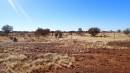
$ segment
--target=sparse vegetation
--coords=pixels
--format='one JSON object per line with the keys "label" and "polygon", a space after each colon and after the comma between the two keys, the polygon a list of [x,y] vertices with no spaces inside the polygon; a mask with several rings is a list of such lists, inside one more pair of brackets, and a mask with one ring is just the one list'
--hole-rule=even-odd
{"label": "sparse vegetation", "polygon": [[12,40],[14,42],[18,42],[18,39],[15,37],[9,37],[11,41]]}
{"label": "sparse vegetation", "polygon": [[13,40],[14,42],[18,42],[18,40],[15,36]]}
{"label": "sparse vegetation", "polygon": [[130,47],[130,41],[110,41],[112,42],[108,42],[107,45],[108,45],[116,47]]}
{"label": "sparse vegetation", "polygon": [[130,73],[130,0],[0,0],[0,40],[0,73]]}
{"label": "sparse vegetation", "polygon": [[[105,42],[99,41],[93,42],[89,41],[87,42],[76,39],[75,40],[70,42],[70,41],[63,40],[63,42],[47,43],[24,43],[26,42],[20,43],[10,43],[0,44],[0,52],[0,68],[1,66],[0,72],[3,73],[46,73],[50,72],[55,73],[64,73],[72,73],[72,71],[75,73],[84,71],[84,73],[88,72],[91,73],[95,72],[96,73],[106,72],[106,70],[103,70],[107,68],[109,71],[108,73],[116,72],[120,73],[120,71],[126,72],[127,73],[127,71],[129,72],[130,65],[129,62],[130,62],[129,59],[130,51],[128,48],[130,47],[129,42],[123,41],[122,40],[120,44],[119,41],[115,42]],[[121,68],[123,64],[123,67],[126,67],[125,70]],[[89,67],[91,68],[86,68],[86,66]],[[74,44],[70,44],[73,42],[74,42]],[[115,47],[119,45],[121,46],[117,47]],[[92,69],[95,68],[95,70]],[[116,67],[117,69],[114,68]]]}
{"label": "sparse vegetation", "polygon": [[62,38],[63,36],[62,32],[60,30],[56,30],[58,31],[55,31],[55,37],[58,38]]}
{"label": "sparse vegetation", "polygon": [[116,31],[119,33],[123,32],[119,29],[119,30]]}
{"label": "sparse vegetation", "polygon": [[69,31],[69,33],[68,31],[69,35],[73,35],[74,31]]}
{"label": "sparse vegetation", "polygon": [[78,28],[77,34],[78,33],[80,35],[82,35],[83,31],[82,28]]}
{"label": "sparse vegetation", "polygon": [[[129,73],[130,66],[129,62],[130,49],[129,51],[130,45],[130,41],[126,41],[126,40],[130,40],[129,36],[124,34],[124,33],[115,32],[103,31],[100,33],[100,29],[98,28],[89,28],[88,33],[84,33],[81,28],[79,31],[70,31],[66,32],[66,31],[63,32],[59,30],[55,31],[51,31],[47,29],[38,28],[35,32],[27,32],[29,31],[20,32],[16,31],[10,34],[9,38],[6,36],[0,36],[0,73],[87,73],[85,72],[94,73],[92,72],[99,73],[105,73],[107,68],[108,69],[107,73],[116,73],[114,72],[120,73],[120,71],[122,71],[126,73]],[[79,36],[79,34],[82,34],[83,32],[84,36]],[[40,37],[38,38],[40,39],[36,39],[36,36]],[[48,36],[46,37],[41,37],[43,36]],[[92,37],[94,36],[99,36],[97,37]],[[122,64],[123,66],[125,68],[122,68]],[[90,37],[89,33],[90,34],[92,35]],[[71,39],[70,41],[70,37],[71,35]],[[102,36],[104,37],[106,38],[102,38]],[[93,72],[93,68],[95,69]],[[58,38],[59,40],[55,39]],[[1,32],[4,33],[6,32]]]}
{"label": "sparse vegetation", "polygon": [[124,33],[128,35],[130,32],[130,28],[128,28],[124,30]]}

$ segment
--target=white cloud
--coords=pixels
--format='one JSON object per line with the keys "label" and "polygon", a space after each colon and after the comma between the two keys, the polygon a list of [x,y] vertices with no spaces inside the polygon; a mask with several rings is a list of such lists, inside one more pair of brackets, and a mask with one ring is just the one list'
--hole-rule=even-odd
{"label": "white cloud", "polygon": [[11,6],[15,11],[17,14],[19,12],[13,1],[14,0],[8,0],[8,1]]}
{"label": "white cloud", "polygon": [[16,3],[16,1],[14,0],[8,0],[9,3],[14,10],[18,15],[22,15],[23,16],[31,23],[32,23],[32,21],[30,17],[27,13],[22,7],[20,4]]}

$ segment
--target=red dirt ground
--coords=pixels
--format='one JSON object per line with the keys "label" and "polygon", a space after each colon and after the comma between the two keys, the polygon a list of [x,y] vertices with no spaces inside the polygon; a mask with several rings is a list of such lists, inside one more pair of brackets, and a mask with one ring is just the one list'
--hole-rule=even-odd
{"label": "red dirt ground", "polygon": [[[67,46],[64,46],[64,44],[56,43],[19,43],[7,44],[8,43],[0,45],[0,53],[12,53],[10,52],[16,53],[14,52],[24,54],[30,58],[35,58],[35,55],[38,53],[48,53],[46,52],[68,54],[70,56],[71,56],[75,57],[75,61],[73,65],[69,68],[67,68],[65,67],[54,70],[51,70],[47,72],[38,71],[32,72],[35,73],[130,73],[130,48],[126,49],[115,49],[117,48],[109,49],[91,49],[85,48],[81,45],[75,44]],[[7,49],[7,52],[3,51],[3,49]],[[13,50],[9,49],[11,48],[15,48]],[[7,46],[4,46],[5,45]],[[19,48],[21,49],[18,49]]]}

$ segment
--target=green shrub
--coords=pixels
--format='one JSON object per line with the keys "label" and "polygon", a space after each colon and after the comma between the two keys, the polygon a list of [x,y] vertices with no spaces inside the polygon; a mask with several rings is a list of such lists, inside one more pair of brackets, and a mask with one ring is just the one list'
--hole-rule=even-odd
{"label": "green shrub", "polygon": [[100,29],[96,27],[92,27],[94,28],[90,28],[88,31],[89,34],[91,34],[91,36],[96,36],[99,32],[100,34]]}

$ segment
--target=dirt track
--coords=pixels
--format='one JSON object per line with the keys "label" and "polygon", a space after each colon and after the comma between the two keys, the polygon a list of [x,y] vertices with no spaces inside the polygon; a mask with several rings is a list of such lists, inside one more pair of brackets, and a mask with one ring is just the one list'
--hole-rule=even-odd
{"label": "dirt track", "polygon": [[[49,52],[54,53],[69,54],[67,55],[75,57],[75,61],[71,67],[69,68],[65,67],[56,69],[57,70],[49,70],[51,71],[46,73],[130,73],[130,48],[126,49],[115,49],[117,48],[109,49],[91,49],[85,48],[81,45],[77,44],[73,44],[68,46],[63,45],[65,44],[57,43],[11,43],[13,44],[8,43],[5,44],[0,45],[0,53],[6,54],[11,53],[24,54],[30,58],[35,58],[36,55],[41,53],[45,53]],[[46,72],[42,72],[40,71],[40,73],[45,73]],[[39,73],[39,72],[33,72],[35,73]],[[1,64],[0,67],[2,66]]]}

